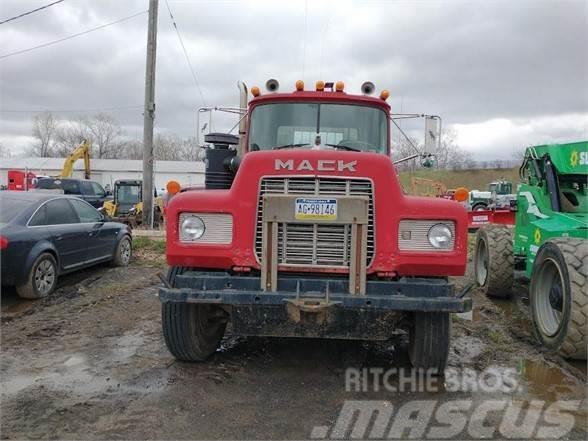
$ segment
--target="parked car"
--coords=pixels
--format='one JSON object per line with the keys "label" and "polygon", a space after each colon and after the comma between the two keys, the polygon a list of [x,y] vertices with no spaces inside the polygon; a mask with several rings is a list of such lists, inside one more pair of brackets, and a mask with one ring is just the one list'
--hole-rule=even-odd
{"label": "parked car", "polygon": [[51,293],[55,288],[58,276],[102,262],[110,261],[117,266],[128,266],[132,253],[132,238],[130,228],[122,223],[107,222],[102,214],[86,202],[76,197],[49,193],[5,191],[0,194],[0,245],[1,279],[2,285],[14,285],[20,297],[32,299],[44,297]]}
{"label": "parked car", "polygon": [[111,198],[102,186],[98,182],[83,179],[59,178],[46,177],[38,179],[35,188],[43,190],[62,190],[63,194],[76,196],[86,201],[96,208],[99,208],[103,205],[104,201],[111,199]]}

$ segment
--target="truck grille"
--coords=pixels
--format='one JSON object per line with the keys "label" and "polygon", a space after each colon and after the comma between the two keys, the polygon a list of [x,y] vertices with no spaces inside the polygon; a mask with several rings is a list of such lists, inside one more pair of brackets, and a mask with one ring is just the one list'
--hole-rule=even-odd
{"label": "truck grille", "polygon": [[[351,225],[318,224],[306,223],[278,223],[278,254],[279,264],[289,265],[339,267],[348,267],[351,253]],[[255,241],[255,251],[258,262],[262,254],[262,222],[263,194],[283,194],[307,196],[369,196],[367,243],[367,267],[371,262],[375,253],[374,238],[374,210],[372,181],[365,179],[350,179],[299,177],[270,177],[261,179],[258,202],[257,219]]]}

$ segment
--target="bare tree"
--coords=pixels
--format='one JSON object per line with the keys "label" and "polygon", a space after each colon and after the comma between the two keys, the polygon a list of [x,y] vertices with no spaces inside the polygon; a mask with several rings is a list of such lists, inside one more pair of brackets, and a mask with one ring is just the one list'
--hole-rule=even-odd
{"label": "bare tree", "polygon": [[121,145],[122,158],[138,160],[142,159],[143,155],[143,143],[138,140],[132,139],[130,140],[124,141]]}
{"label": "bare tree", "polygon": [[118,158],[122,155],[120,138],[124,133],[123,129],[112,115],[104,113],[99,113],[90,118],[84,119],[84,124],[89,137],[93,142],[94,156],[98,158]]}
{"label": "bare tree", "polygon": [[80,116],[73,120],[62,122],[59,126],[56,133],[56,137],[54,149],[55,156],[66,157],[85,139],[92,140],[89,134],[83,117]]}
{"label": "bare tree", "polygon": [[29,154],[40,157],[49,157],[53,155],[53,148],[56,134],[59,122],[49,111],[33,117],[33,121],[32,134],[35,139],[35,141],[29,150]]}

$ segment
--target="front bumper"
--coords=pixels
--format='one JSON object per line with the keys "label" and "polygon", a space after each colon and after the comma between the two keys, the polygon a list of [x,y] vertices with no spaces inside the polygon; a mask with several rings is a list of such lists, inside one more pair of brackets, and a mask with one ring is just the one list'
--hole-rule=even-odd
{"label": "front bumper", "polygon": [[223,272],[192,271],[176,276],[175,287],[163,287],[158,291],[161,302],[210,304],[240,306],[282,306],[288,303],[302,305],[307,304],[309,308],[318,302],[319,306],[334,307],[349,310],[447,312],[454,313],[471,311],[472,299],[463,297],[456,293],[454,285],[442,279],[404,278],[398,281],[367,281],[365,296],[349,294],[349,288],[347,279],[318,278],[300,279],[292,277],[280,277],[276,292],[261,291],[259,277],[247,276],[233,276]]}

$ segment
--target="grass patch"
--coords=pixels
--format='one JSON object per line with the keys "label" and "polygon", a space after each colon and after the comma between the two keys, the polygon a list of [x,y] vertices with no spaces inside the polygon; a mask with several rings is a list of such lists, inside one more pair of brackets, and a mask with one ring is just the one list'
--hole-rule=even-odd
{"label": "grass patch", "polygon": [[489,330],[491,331],[487,334],[491,342],[501,347],[505,347],[509,342],[509,339],[505,336],[503,332],[496,330]]}
{"label": "grass patch", "polygon": [[513,182],[513,188],[520,180],[518,174],[518,168],[510,169],[485,169],[463,170],[433,170],[421,169],[413,171],[401,171],[399,174],[400,181],[404,189],[410,194],[411,189],[410,184],[411,177],[417,177],[429,179],[444,183],[449,188],[465,187],[471,190],[486,190],[488,183],[495,181],[502,178]]}
{"label": "grass patch", "polygon": [[162,239],[152,239],[148,237],[143,236],[133,237],[133,246],[134,250],[139,251],[149,251],[156,252],[165,253],[166,242]]}

